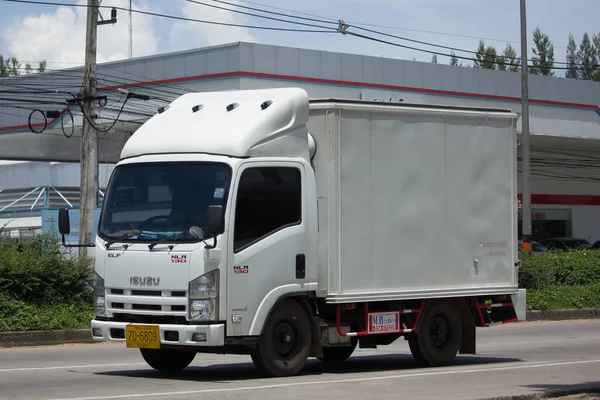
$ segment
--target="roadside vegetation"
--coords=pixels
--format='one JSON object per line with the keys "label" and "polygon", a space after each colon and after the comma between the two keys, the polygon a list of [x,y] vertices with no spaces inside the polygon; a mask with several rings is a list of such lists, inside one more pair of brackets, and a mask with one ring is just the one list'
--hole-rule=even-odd
{"label": "roadside vegetation", "polygon": [[[91,287],[91,276],[90,260],[81,258],[65,250],[56,234],[39,235],[25,243],[0,245],[0,332],[15,331],[70,329],[88,328],[93,315],[93,293]],[[600,250],[584,250],[580,251],[541,253],[521,253],[522,266],[519,275],[519,286],[528,289],[527,304],[529,310],[547,310],[593,308],[600,309]]]}
{"label": "roadside vegetation", "polygon": [[88,267],[90,261],[73,255],[63,249],[57,235],[38,235],[30,241],[18,244],[0,244],[0,332],[11,331],[68,329],[87,328],[93,316],[93,293],[91,289],[91,273]]}
{"label": "roadside vegetation", "polygon": [[519,286],[528,289],[527,298],[527,306],[529,310],[553,310],[591,308],[600,309],[600,250],[583,249],[564,252],[534,253],[521,253],[522,266],[519,275]]}

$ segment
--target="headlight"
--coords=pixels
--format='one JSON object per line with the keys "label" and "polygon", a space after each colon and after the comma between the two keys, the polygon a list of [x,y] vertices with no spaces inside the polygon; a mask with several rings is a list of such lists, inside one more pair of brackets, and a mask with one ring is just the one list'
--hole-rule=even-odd
{"label": "headlight", "polygon": [[189,287],[189,299],[197,299],[214,298],[218,297],[218,270],[214,270],[201,276],[190,282]]}
{"label": "headlight", "polygon": [[94,298],[95,312],[96,316],[106,316],[105,301],[105,294],[104,279],[94,272],[93,282]]}
{"label": "headlight", "polygon": [[218,319],[219,278],[219,270],[214,270],[195,279],[189,283],[189,319],[193,321],[214,321]]}
{"label": "headlight", "polygon": [[215,299],[209,299],[205,300],[192,300],[190,309],[190,316],[192,320],[214,320],[215,314]]}

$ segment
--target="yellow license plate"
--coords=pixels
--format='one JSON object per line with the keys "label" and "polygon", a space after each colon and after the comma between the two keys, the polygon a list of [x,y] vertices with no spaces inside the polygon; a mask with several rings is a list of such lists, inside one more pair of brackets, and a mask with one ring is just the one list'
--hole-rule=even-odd
{"label": "yellow license plate", "polygon": [[160,349],[160,333],[159,326],[149,325],[126,325],[126,347],[131,348],[141,348]]}

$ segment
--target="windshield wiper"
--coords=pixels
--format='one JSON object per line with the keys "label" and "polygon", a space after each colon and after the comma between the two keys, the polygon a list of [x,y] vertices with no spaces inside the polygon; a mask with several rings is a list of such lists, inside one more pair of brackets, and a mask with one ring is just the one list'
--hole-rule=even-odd
{"label": "windshield wiper", "polygon": [[155,241],[149,244],[148,247],[151,250],[157,245],[161,243],[176,239],[177,238],[182,235],[188,234],[188,232],[184,231],[180,232],[178,232]]}
{"label": "windshield wiper", "polygon": [[108,241],[105,244],[106,249],[107,249],[113,244],[122,240],[124,240],[135,237],[135,236],[139,236],[142,232],[137,230],[132,230],[118,237]]}

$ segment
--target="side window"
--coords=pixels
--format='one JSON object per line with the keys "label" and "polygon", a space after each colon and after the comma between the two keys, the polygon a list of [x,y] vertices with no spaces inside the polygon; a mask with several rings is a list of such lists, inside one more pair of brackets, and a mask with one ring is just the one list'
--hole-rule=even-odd
{"label": "side window", "polygon": [[299,224],[302,218],[301,187],[301,175],[299,169],[288,167],[260,167],[247,169],[242,173],[238,189],[235,213],[234,240],[234,252],[238,252],[245,247],[277,231],[289,226]]}

